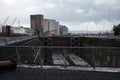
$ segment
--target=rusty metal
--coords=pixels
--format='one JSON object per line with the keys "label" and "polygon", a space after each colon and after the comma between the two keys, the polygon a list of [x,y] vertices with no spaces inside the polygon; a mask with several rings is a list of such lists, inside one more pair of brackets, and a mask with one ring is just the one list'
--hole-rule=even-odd
{"label": "rusty metal", "polygon": [[0,61],[0,70],[12,69],[16,69],[17,68],[17,64],[15,60],[11,59],[7,61]]}

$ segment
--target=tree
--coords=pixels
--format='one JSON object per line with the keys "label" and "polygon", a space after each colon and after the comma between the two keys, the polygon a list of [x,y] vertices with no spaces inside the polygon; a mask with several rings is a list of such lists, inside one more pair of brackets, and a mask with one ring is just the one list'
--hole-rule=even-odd
{"label": "tree", "polygon": [[118,25],[114,25],[113,29],[114,33],[114,35],[120,35],[120,24]]}

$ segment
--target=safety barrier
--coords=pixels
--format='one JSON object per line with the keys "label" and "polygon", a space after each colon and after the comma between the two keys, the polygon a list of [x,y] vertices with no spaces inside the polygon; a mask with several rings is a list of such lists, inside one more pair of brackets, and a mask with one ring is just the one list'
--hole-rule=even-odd
{"label": "safety barrier", "polygon": [[6,61],[4,60],[14,59],[16,61],[18,65],[25,65],[23,64],[32,65],[37,65],[42,67],[45,66],[61,66],[66,67],[70,66],[81,67],[94,67],[92,68],[101,67],[105,67],[120,68],[120,48],[118,47],[73,47],[55,46],[1,46],[0,49],[0,61]]}

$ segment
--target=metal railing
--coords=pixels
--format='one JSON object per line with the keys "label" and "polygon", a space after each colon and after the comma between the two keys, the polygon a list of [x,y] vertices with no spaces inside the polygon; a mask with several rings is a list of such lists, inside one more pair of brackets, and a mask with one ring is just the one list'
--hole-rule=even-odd
{"label": "metal railing", "polygon": [[11,44],[22,41],[34,38],[38,37],[36,36],[21,36],[17,37],[0,37],[0,46],[4,46],[10,44]]}
{"label": "metal railing", "polygon": [[108,35],[89,35],[85,34],[87,35],[83,35],[80,37],[92,37],[97,38],[101,38],[114,39],[120,39],[120,36]]}
{"label": "metal railing", "polygon": [[55,46],[1,46],[0,49],[1,53],[0,54],[0,60],[7,60],[12,58],[16,60],[18,65],[24,65],[22,64],[33,65],[38,65],[42,67],[45,66],[62,66],[67,67],[71,66],[80,67],[94,67],[92,68],[101,67],[109,67],[120,68],[120,47],[73,47]]}

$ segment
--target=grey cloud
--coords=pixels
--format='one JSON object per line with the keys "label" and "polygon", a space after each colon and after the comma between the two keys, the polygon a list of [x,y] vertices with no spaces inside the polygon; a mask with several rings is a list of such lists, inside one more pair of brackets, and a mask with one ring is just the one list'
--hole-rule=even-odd
{"label": "grey cloud", "polygon": [[[102,7],[93,4],[91,3],[91,4],[88,3],[80,5],[74,4],[70,5],[72,4],[65,6],[71,10],[68,12],[65,11],[65,10],[60,13],[59,16],[62,15],[60,16],[64,15],[65,16],[60,18],[61,20],[76,21],[84,21],[82,22],[87,21],[96,21],[94,22],[100,21],[104,19],[108,19],[106,20],[111,21],[115,19],[120,20],[119,17],[119,13],[120,11],[118,10],[116,10],[112,9],[112,7],[105,5],[107,6],[100,6]],[[84,10],[84,14],[80,15],[75,15],[74,13],[75,9],[78,9],[76,8],[80,8]],[[95,13],[93,14],[95,15],[89,15],[92,14],[88,12],[92,9]]]}
{"label": "grey cloud", "polygon": [[[108,20],[106,21],[113,22],[115,20],[120,21],[120,10],[119,6],[120,0],[87,0],[16,0],[16,1],[13,5],[9,5],[1,3],[0,4],[0,13],[2,18],[6,18],[7,16],[11,16],[12,18],[17,17],[20,19],[22,24],[30,24],[30,15],[33,14],[44,14],[45,18],[54,19],[61,22],[66,23],[64,22],[71,23],[76,23],[93,22],[93,20],[96,24],[102,21],[103,20]],[[77,14],[74,12],[78,9],[81,9],[83,13]],[[0,23],[4,22],[3,21],[3,19],[0,19]]]}

